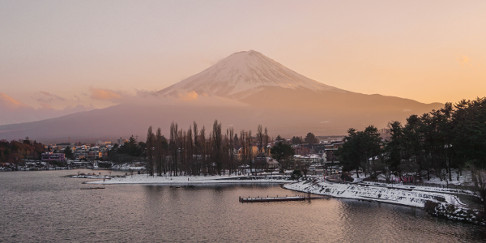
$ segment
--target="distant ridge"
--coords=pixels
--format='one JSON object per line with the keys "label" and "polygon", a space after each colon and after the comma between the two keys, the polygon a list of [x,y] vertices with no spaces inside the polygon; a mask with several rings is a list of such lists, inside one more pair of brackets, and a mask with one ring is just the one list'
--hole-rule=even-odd
{"label": "distant ridge", "polygon": [[75,113],[67,116],[34,122],[0,126],[0,139],[15,139],[27,137],[44,141],[86,140],[93,139],[126,137],[132,135],[137,135],[143,140],[148,126],[160,127],[167,136],[171,122],[177,122],[180,127],[189,127],[194,121],[209,128],[215,119],[221,121],[224,128],[232,127],[238,130],[255,130],[259,124],[268,127],[270,135],[292,136],[297,135],[302,136],[310,131],[318,135],[343,135],[350,127],[360,129],[372,124],[379,128],[385,128],[390,121],[404,121],[410,114],[421,114],[442,107],[441,103],[425,104],[413,100],[390,96],[361,94],[340,89],[308,78],[299,74],[256,51],[251,50],[232,54],[199,73],[154,93],[154,96],[141,96],[124,103],[103,109]]}

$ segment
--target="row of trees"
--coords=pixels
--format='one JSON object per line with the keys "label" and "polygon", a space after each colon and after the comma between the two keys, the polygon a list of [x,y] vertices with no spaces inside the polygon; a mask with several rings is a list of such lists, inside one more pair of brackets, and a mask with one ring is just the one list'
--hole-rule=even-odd
{"label": "row of trees", "polygon": [[[343,170],[348,171],[355,169],[358,172],[359,167],[363,169],[365,173],[372,170],[377,170],[379,161],[375,158],[382,155],[382,144],[380,135],[377,128],[373,126],[369,126],[363,131],[357,131],[352,128],[348,130],[348,134],[342,147],[338,151],[338,155],[343,166]],[[369,162],[371,157],[372,163]],[[358,177],[359,177],[359,173],[357,173]]]}
{"label": "row of trees", "polygon": [[291,141],[291,143],[295,145],[305,143],[312,144],[310,145],[319,143],[319,140],[313,133],[309,132],[304,139],[302,137],[298,136],[293,136],[290,141]]}
{"label": "row of trees", "polygon": [[[205,127],[199,128],[196,122],[186,130],[180,129],[177,123],[172,123],[170,129],[170,135],[169,139],[165,138],[161,133],[160,127],[154,134],[152,127],[148,128],[146,143],[146,169],[150,175],[160,175],[164,174],[175,175],[190,175],[211,174],[209,175],[221,174],[227,171],[232,174],[237,171],[240,165],[247,164],[251,171],[254,167],[254,157],[260,154],[266,154],[269,152],[267,146],[269,142],[268,130],[259,125],[255,137],[252,136],[252,131],[240,131],[239,136],[232,127],[223,131],[220,123],[216,120],[212,127],[212,131],[207,133]],[[257,152],[252,148],[255,143],[257,147]]]}
{"label": "row of trees", "polygon": [[[420,116],[414,115],[409,117],[404,125],[396,121],[389,124],[390,138],[386,140],[382,140],[376,128],[372,126],[368,127],[363,131],[349,130],[342,148],[338,152],[342,162],[344,170],[362,169],[366,173],[376,174],[377,171],[383,171],[389,176],[391,171],[400,174],[404,172],[415,172],[418,179],[422,177],[422,172],[426,171],[427,180],[431,178],[429,174],[434,173],[443,180],[449,181],[453,180],[451,169],[455,168],[460,172],[465,168],[470,169],[475,190],[480,194],[485,210],[486,208],[486,97],[468,101],[464,100],[454,105],[448,103],[442,108]],[[456,179],[459,180],[459,172]]]}
{"label": "row of trees", "polygon": [[9,142],[5,140],[0,140],[0,162],[4,162],[19,163],[23,161],[23,159],[35,159],[37,160],[41,158],[41,154],[45,151],[44,145],[35,141],[31,141],[28,139],[17,141],[13,140]]}
{"label": "row of trees", "polygon": [[454,105],[448,103],[442,108],[420,116],[414,115],[409,117],[404,125],[396,121],[389,124],[390,137],[385,140],[381,139],[377,129],[372,126],[368,127],[363,131],[349,130],[345,142],[339,152],[345,170],[362,169],[366,174],[386,169],[393,172],[414,172],[427,171],[428,178],[432,172],[444,179],[452,180],[451,168],[462,169],[466,167],[473,169],[486,169],[486,98],[480,98],[471,101],[462,101]]}

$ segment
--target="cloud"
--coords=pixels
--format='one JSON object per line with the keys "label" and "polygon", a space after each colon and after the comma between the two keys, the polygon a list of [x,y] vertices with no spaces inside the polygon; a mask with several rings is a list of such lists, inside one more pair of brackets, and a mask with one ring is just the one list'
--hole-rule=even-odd
{"label": "cloud", "polygon": [[183,100],[184,101],[190,101],[197,100],[199,95],[198,94],[196,91],[190,91],[192,92],[188,92],[180,95],[179,98]]}
{"label": "cloud", "polygon": [[94,99],[101,100],[117,100],[121,98],[121,94],[118,93],[114,91],[106,89],[102,89],[92,88],[90,90],[90,97]]}
{"label": "cloud", "polygon": [[40,91],[39,93],[40,95],[36,100],[40,102],[49,103],[56,101],[66,101],[66,99],[60,96],[53,94],[49,92],[44,91]]}
{"label": "cloud", "polygon": [[52,93],[45,91],[40,91],[37,95],[36,100],[40,105],[42,108],[51,109],[53,108],[52,105],[55,105],[59,103],[65,103],[66,101],[66,99],[62,97]]}
{"label": "cloud", "polygon": [[136,96],[143,97],[150,97],[157,96],[157,91],[140,90],[137,89],[136,92]]}
{"label": "cloud", "polygon": [[13,109],[22,107],[26,107],[26,105],[19,101],[11,97],[4,93],[1,93],[0,91],[0,105]]}

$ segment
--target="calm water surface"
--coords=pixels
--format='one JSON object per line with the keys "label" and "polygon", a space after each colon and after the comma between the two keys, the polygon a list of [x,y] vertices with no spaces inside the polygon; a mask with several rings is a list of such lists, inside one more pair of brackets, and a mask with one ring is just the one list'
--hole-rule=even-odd
{"label": "calm water surface", "polygon": [[112,185],[103,190],[80,190],[85,179],[65,178],[64,175],[93,171],[72,170],[67,171],[17,172],[0,173],[0,242],[60,242],[65,241],[88,242],[99,241],[122,242],[302,242],[478,242],[486,240],[486,228],[478,226],[439,219],[429,216],[420,209],[384,204],[335,199],[315,200],[308,202],[238,203],[238,196],[259,196],[292,195],[296,193],[274,186],[242,186],[175,188],[151,185]]}

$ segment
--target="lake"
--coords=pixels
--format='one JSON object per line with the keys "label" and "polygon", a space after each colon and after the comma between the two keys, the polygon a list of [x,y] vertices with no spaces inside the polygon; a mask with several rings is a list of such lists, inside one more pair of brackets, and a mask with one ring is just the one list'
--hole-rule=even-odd
{"label": "lake", "polygon": [[[51,242],[74,241],[90,242],[97,241],[124,242],[303,242],[477,242],[486,240],[486,227],[440,219],[430,216],[420,209],[379,203],[337,199],[324,199],[308,201],[257,203],[241,203],[237,200],[239,196],[277,196],[293,195],[297,193],[274,186],[246,186],[190,187],[174,188],[166,186],[146,185],[109,185],[103,190],[79,190],[88,186],[80,183],[89,180],[63,177],[78,172],[94,172],[90,170],[72,170],[67,171],[9,172],[0,173],[0,242]],[[101,171],[103,175],[109,171]]]}

